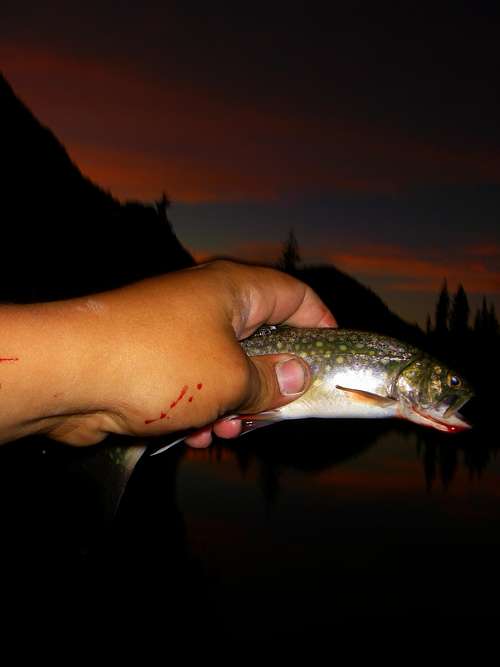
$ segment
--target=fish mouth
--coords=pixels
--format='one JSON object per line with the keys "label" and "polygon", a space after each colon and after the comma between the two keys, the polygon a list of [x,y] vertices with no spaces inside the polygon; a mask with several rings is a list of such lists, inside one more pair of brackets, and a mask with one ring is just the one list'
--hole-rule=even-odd
{"label": "fish mouth", "polygon": [[449,433],[467,430],[472,427],[458,411],[471,397],[467,396],[464,398],[456,401],[445,410],[443,415],[436,411],[428,412],[420,410],[413,405],[412,409],[416,417],[415,421],[424,425]]}
{"label": "fish mouth", "polygon": [[[448,406],[443,414],[443,418],[447,419],[447,418],[458,414],[458,410],[462,407],[469,401],[473,394],[469,395],[466,395],[462,397],[453,399],[455,400],[444,402],[443,401],[442,405]],[[460,415],[457,415],[462,419],[464,418]]]}
{"label": "fish mouth", "polygon": [[462,407],[472,398],[473,392],[468,392],[462,395],[458,396],[449,395],[436,406],[430,407],[424,407],[417,405],[408,403],[400,408],[399,415],[413,422],[445,432],[452,433],[468,430],[472,427],[458,411]]}

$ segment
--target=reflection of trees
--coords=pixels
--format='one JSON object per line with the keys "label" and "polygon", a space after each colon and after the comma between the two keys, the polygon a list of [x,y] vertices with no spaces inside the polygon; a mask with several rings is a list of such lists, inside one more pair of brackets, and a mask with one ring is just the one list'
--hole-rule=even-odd
{"label": "reflection of trees", "polygon": [[233,441],[216,439],[210,448],[203,450],[187,450],[186,455],[190,458],[206,460],[215,464],[219,461],[225,462],[228,454],[235,461],[243,479],[251,468],[256,469],[258,481],[267,505],[272,506],[279,496],[281,476],[290,470],[308,473],[317,473],[356,457],[373,445],[390,425],[381,421],[357,420],[318,420],[310,419],[276,423],[271,427],[259,429]]}
{"label": "reflection of trees", "polygon": [[275,503],[279,495],[281,475],[288,470],[307,472],[320,472],[357,456],[373,445],[387,426],[380,423],[357,420],[309,420],[282,422],[246,435],[240,440],[233,442],[224,440],[224,445],[217,441],[214,447],[230,448],[239,464],[240,470],[246,470],[253,464],[257,464],[259,483],[268,507]]}
{"label": "reflection of trees", "polygon": [[458,455],[458,450],[456,446],[449,442],[445,443],[440,443],[433,441],[427,441],[423,438],[419,438],[417,449],[418,454],[423,466],[427,490],[431,490],[437,478],[446,489],[451,483],[458,469],[459,462]]}
{"label": "reflection of trees", "polygon": [[243,479],[251,467],[256,468],[259,483],[267,504],[272,506],[279,496],[281,476],[290,470],[317,473],[359,456],[375,444],[383,440],[386,434],[398,434],[402,440],[409,433],[417,433],[417,459],[421,462],[427,490],[431,491],[436,483],[448,489],[462,466],[466,469],[470,478],[479,477],[491,461],[493,453],[498,449],[496,442],[490,438],[488,430],[479,427],[463,434],[451,435],[393,420],[305,420],[293,422],[283,422],[247,435],[235,441],[216,440],[210,449],[187,454],[213,461],[225,460],[224,452],[230,453],[237,462]]}
{"label": "reflection of trees", "polygon": [[419,433],[417,448],[417,456],[422,461],[427,488],[430,492],[437,480],[446,488],[450,486],[462,466],[467,470],[469,478],[480,477],[482,473],[490,463],[494,454],[499,450],[495,439],[491,439],[488,428],[475,427],[471,432],[455,438],[447,437],[431,431],[423,431]]}

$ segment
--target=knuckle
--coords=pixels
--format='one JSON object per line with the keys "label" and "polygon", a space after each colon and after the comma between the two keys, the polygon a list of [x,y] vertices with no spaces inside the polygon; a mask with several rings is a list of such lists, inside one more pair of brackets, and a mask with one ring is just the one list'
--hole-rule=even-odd
{"label": "knuckle", "polygon": [[269,404],[272,400],[275,392],[275,387],[271,373],[266,372],[267,367],[263,360],[255,359],[253,362],[248,364],[249,368],[249,375],[246,396],[241,409],[247,412],[257,412],[267,408]]}
{"label": "knuckle", "polygon": [[215,259],[207,263],[207,268],[213,270],[226,272],[234,268],[235,264],[229,260],[221,259]]}
{"label": "knuckle", "polygon": [[231,393],[234,398],[235,407],[245,402],[248,398],[249,392],[251,393],[254,384],[253,379],[253,371],[252,366],[244,356],[239,356],[234,362],[232,378],[232,382]]}

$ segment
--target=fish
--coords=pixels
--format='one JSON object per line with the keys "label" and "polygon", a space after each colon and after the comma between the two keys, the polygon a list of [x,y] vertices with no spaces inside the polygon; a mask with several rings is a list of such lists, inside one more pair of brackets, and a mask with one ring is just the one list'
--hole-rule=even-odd
{"label": "fish", "polygon": [[[230,415],[228,419],[240,418],[243,433],[283,420],[313,418],[400,418],[445,432],[452,433],[469,429],[470,425],[458,411],[474,394],[473,389],[464,378],[433,357],[412,345],[382,334],[339,328],[298,328],[282,325],[264,325],[240,343],[247,356],[287,353],[297,355],[306,361],[311,371],[311,385],[305,393],[287,405],[254,415]],[[185,436],[152,453],[157,455],[183,440]]]}
{"label": "fish", "polygon": [[292,353],[304,359],[310,367],[312,378],[311,386],[300,398],[280,408],[255,415],[252,420],[270,422],[286,419],[300,419],[309,417],[328,418],[379,418],[398,417],[443,431],[454,432],[471,428],[458,411],[475,393],[465,379],[441,362],[412,345],[381,334],[338,328],[297,328],[285,326],[263,326],[240,344],[248,356],[282,353]]}

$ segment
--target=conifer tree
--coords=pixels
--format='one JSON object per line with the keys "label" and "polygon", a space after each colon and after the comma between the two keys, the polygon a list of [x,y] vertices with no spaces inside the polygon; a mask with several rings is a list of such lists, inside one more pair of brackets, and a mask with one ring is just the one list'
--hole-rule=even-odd
{"label": "conifer tree", "polygon": [[477,307],[475,315],[473,328],[474,332],[474,334],[478,335],[482,335],[483,331],[482,322],[481,310]]}
{"label": "conifer tree", "polygon": [[290,229],[287,241],[284,243],[281,257],[278,264],[279,268],[284,271],[292,274],[296,272],[298,267],[297,266],[301,259],[299,251],[298,242],[293,229]]}
{"label": "conifer tree", "polygon": [[460,284],[455,295],[454,296],[450,314],[450,322],[449,326],[450,330],[454,335],[461,336],[465,335],[468,330],[468,325],[470,313],[470,309],[467,296],[462,284]]}
{"label": "conifer tree", "polygon": [[436,305],[435,320],[435,333],[440,336],[448,334],[448,327],[450,303],[449,293],[448,292],[446,279],[445,279]]}
{"label": "conifer tree", "polygon": [[168,219],[167,212],[168,208],[170,208],[171,202],[164,191],[163,191],[161,199],[155,202],[155,206],[158,216],[162,222],[166,223],[171,227],[170,219]]}
{"label": "conifer tree", "polygon": [[485,297],[483,297],[480,317],[481,329],[483,333],[486,333],[488,328],[488,308],[487,301]]}
{"label": "conifer tree", "polygon": [[490,307],[488,313],[488,332],[492,337],[496,337],[500,331],[500,326],[497,318],[494,304],[490,302]]}
{"label": "conifer tree", "polygon": [[427,314],[426,325],[426,334],[429,336],[432,332],[432,325],[431,318],[430,314]]}
{"label": "conifer tree", "polygon": [[479,336],[483,336],[487,334],[488,312],[487,300],[483,296],[481,308],[477,308],[474,320],[474,333]]}

